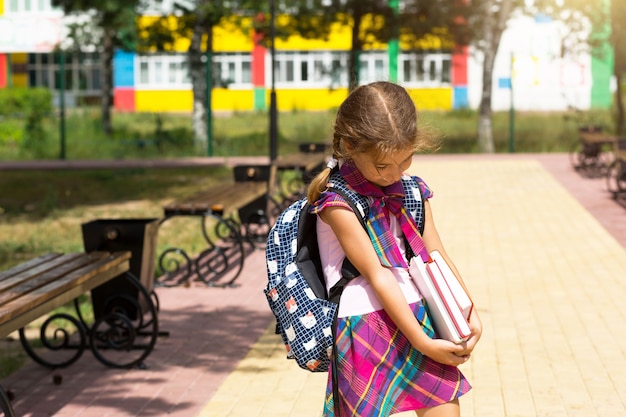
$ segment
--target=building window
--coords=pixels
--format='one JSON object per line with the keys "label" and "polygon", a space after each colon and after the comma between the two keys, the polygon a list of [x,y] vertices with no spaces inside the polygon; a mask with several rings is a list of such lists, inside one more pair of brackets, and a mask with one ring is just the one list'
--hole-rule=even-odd
{"label": "building window", "polygon": [[149,55],[137,56],[139,72],[135,75],[136,86],[151,89],[189,89],[189,76],[187,72],[186,56],[182,54],[153,54]]}
{"label": "building window", "polygon": [[[310,52],[299,52],[291,51],[289,52],[280,52],[276,54],[276,80],[278,88],[334,88],[347,86],[347,77],[345,70],[347,67],[347,53],[339,52],[322,51]],[[268,55],[267,60],[267,85],[271,85],[271,56]]]}
{"label": "building window", "polygon": [[409,86],[420,87],[436,87],[449,85],[451,81],[451,54],[440,53],[406,52],[399,55],[399,79],[405,84]]}
{"label": "building window", "polygon": [[[84,52],[78,52],[74,53],[65,53],[63,66],[64,72],[64,84],[65,91],[72,92],[76,97],[85,96],[96,96],[100,94],[101,87],[100,74],[100,61],[98,53]],[[59,53],[45,53],[43,54],[29,54],[27,67],[29,87],[43,87],[50,88],[55,91],[59,90],[61,82],[60,75],[61,63]]]}
{"label": "building window", "polygon": [[225,54],[217,54],[213,56],[213,72],[214,86],[237,89],[242,88],[250,88],[252,83],[251,62],[251,58],[250,54],[234,53],[227,53]]}
{"label": "building window", "polygon": [[361,84],[365,84],[376,81],[384,81],[389,79],[387,54],[383,52],[362,52],[359,57],[360,68],[359,71],[359,81]]}
{"label": "building window", "polygon": [[[188,54],[152,54],[139,56],[139,73],[136,77],[137,87],[151,89],[191,89],[191,81],[188,69]],[[252,80],[251,67],[251,54],[231,53],[233,54],[214,54],[212,61],[212,79],[213,87],[236,88],[250,88]]]}
{"label": "building window", "polygon": [[7,2],[8,8],[7,13],[23,13],[42,12],[61,11],[61,8],[57,7],[53,7],[51,0],[10,0]]}

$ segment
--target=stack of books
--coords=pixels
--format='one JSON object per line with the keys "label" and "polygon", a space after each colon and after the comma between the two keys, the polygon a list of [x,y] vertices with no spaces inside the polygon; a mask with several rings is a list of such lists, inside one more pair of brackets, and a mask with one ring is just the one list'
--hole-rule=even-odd
{"label": "stack of books", "polygon": [[471,332],[468,321],[473,307],[471,299],[446,262],[438,251],[433,251],[426,262],[419,256],[414,257],[410,265],[410,273],[425,301],[434,327],[438,337],[457,343],[467,340]]}

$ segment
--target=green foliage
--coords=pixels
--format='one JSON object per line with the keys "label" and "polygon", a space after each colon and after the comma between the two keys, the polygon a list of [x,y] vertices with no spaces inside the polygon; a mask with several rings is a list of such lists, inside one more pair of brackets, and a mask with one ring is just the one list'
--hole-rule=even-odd
{"label": "green foliage", "polygon": [[43,117],[52,111],[52,96],[48,89],[42,88],[31,88],[9,87],[10,88],[0,89],[0,115],[5,116],[25,115],[32,114]]}
{"label": "green foliage", "polygon": [[[66,15],[90,13],[93,19],[93,23],[108,33],[113,35],[113,39],[115,46],[128,50],[134,50],[137,42],[136,37],[137,33],[136,28],[136,11],[141,3],[141,0],[52,0],[52,5],[56,7],[61,7]],[[80,45],[79,39],[75,39],[75,44]]]}
{"label": "green foliage", "polygon": [[4,120],[0,127],[0,144],[16,149],[30,153],[37,157],[45,157],[45,139],[44,119],[52,113],[52,95],[46,88],[13,88],[0,89],[0,115]]}

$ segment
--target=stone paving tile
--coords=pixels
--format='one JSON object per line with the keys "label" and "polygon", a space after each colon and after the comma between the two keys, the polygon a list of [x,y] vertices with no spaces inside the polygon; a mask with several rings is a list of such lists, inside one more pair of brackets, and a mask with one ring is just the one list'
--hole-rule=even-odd
{"label": "stone paving tile", "polygon": [[[461,401],[464,417],[504,416],[528,417],[543,416],[626,416],[624,382],[626,344],[622,338],[626,321],[626,311],[619,307],[626,294],[626,254],[624,248],[543,164],[555,164],[557,160],[518,156],[514,158],[418,158],[412,168],[436,191],[432,203],[438,228],[449,251],[471,289],[485,326],[485,333],[470,362],[462,367],[475,388]],[[286,361],[277,336],[273,335],[271,326],[203,409],[200,416],[240,417],[251,416],[320,416],[325,377],[305,372]],[[251,384],[256,390],[240,389]],[[260,376],[264,383],[254,383]],[[298,395],[306,390],[306,398]]]}
{"label": "stone paving tile", "polygon": [[[463,369],[475,388],[461,401],[463,417],[626,416],[626,343],[624,339],[626,310],[621,307],[626,294],[626,226],[625,209],[608,196],[602,180],[582,177],[572,170],[565,154],[535,155],[438,155],[417,157],[413,169],[436,191],[432,203],[438,228],[448,249],[472,291],[485,326],[485,333],[472,358]],[[208,288],[200,284],[187,288],[159,288],[161,329],[171,332],[169,337],[160,339],[146,362],[147,369],[117,370],[101,366],[88,352],[69,369],[50,371],[32,363],[0,382],[17,396],[13,402],[18,416],[120,416],[303,417],[320,415],[327,375],[305,372],[286,359],[279,337],[273,334],[272,318],[261,291],[265,278],[263,252],[257,251],[248,256],[239,287],[231,289]],[[53,375],[63,375],[62,385],[52,384]]]}

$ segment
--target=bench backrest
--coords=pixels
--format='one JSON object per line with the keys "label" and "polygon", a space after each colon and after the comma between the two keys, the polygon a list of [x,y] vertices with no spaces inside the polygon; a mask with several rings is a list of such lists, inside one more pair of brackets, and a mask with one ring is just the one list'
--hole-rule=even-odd
{"label": "bench backrest", "polygon": [[235,182],[241,182],[252,181],[257,182],[270,181],[271,175],[271,165],[238,165],[233,167],[234,178]]}
{"label": "bench backrest", "polygon": [[303,143],[299,144],[299,151],[303,153],[324,153],[328,147],[329,146],[324,143]]}

